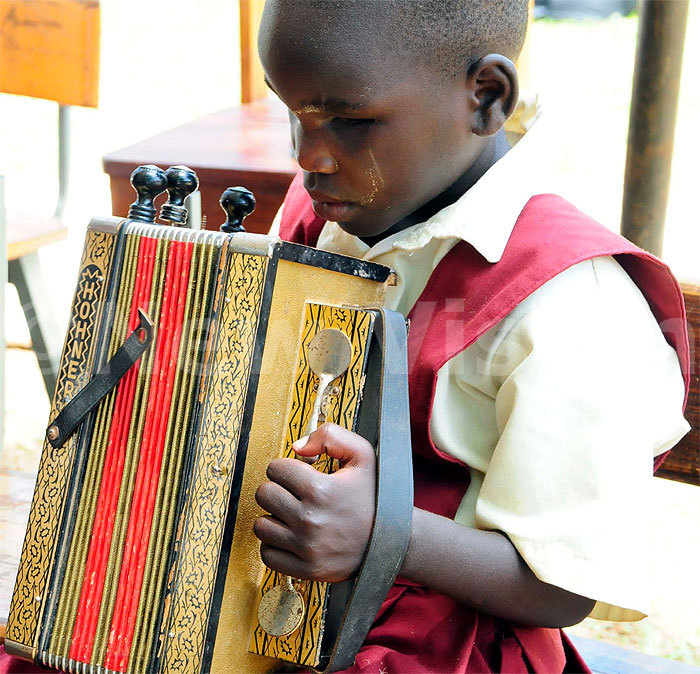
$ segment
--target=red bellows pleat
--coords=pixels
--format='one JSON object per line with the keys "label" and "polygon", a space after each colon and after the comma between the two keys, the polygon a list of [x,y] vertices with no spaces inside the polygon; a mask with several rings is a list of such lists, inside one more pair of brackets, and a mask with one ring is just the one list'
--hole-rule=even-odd
{"label": "red bellows pleat", "polygon": [[[83,581],[69,657],[74,660],[88,662],[92,651],[102,597],[120,487],[132,410],[134,402],[136,382],[140,364],[140,360],[127,373],[118,386],[97,504]],[[156,239],[143,238],[140,243],[134,290],[128,325],[128,335],[134,330],[139,322],[138,309],[148,310],[155,257]]]}
{"label": "red bellows pleat", "polygon": [[133,498],[128,527],[105,665],[107,669],[120,672],[126,671],[131,648],[146,561],[161,466],[177,367],[179,347],[183,327],[184,307],[193,245],[173,241],[168,261],[167,282],[163,295],[156,350]]}

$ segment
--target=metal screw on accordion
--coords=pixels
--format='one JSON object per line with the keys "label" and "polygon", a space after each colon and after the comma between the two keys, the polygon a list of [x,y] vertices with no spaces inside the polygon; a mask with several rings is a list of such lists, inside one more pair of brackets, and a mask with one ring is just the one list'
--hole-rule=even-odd
{"label": "metal screw on accordion", "polygon": [[47,437],[50,441],[53,441],[57,439],[59,435],[59,430],[57,426],[56,425],[52,425],[50,426],[49,426],[46,433]]}
{"label": "metal screw on accordion", "polygon": [[244,219],[254,211],[256,202],[252,192],[242,187],[230,187],[225,190],[220,199],[220,204],[226,215],[227,219],[225,223],[220,227],[221,231],[227,233],[237,233],[246,231],[242,224]]}
{"label": "metal screw on accordion", "polygon": [[157,212],[154,203],[155,198],[165,190],[167,185],[166,172],[154,165],[138,166],[131,174],[130,181],[137,194],[137,199],[129,208],[128,218],[139,222],[154,223]]}
{"label": "metal screw on accordion", "polygon": [[219,477],[226,476],[228,472],[228,470],[226,467],[222,467],[216,464],[215,464],[211,466],[211,471],[215,476]]}
{"label": "metal screw on accordion", "polygon": [[186,226],[188,218],[188,213],[184,203],[186,198],[197,190],[199,183],[196,173],[191,169],[185,166],[178,165],[170,167],[166,172],[167,184],[167,189],[169,197],[168,201],[162,206],[159,217],[175,226]]}

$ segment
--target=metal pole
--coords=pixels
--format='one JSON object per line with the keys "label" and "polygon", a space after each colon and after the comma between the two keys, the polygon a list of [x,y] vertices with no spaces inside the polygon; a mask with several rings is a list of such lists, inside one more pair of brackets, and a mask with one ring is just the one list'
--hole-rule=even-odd
{"label": "metal pole", "polygon": [[59,104],[58,113],[58,168],[59,186],[57,203],[53,217],[59,219],[62,217],[65,206],[69,186],[70,162],[70,106]]}
{"label": "metal pole", "polygon": [[639,31],[631,108],[622,215],[622,234],[643,248],[659,256],[663,249],[663,238],[668,196],[678,100],[689,0],[640,0]]}

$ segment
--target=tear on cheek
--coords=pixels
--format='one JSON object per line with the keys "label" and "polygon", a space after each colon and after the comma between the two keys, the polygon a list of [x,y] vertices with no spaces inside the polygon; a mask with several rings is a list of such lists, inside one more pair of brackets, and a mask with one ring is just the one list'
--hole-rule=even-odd
{"label": "tear on cheek", "polygon": [[370,149],[367,153],[369,157],[369,165],[365,173],[369,187],[369,191],[365,197],[359,202],[364,206],[374,203],[375,200],[380,191],[384,186],[384,179],[382,176],[382,172],[375,156],[374,155],[374,151]]}
{"label": "tear on cheek", "polygon": [[370,191],[360,202],[363,205],[368,205],[373,203],[384,184],[379,168],[376,163],[374,156],[370,150],[370,154],[373,164],[367,169],[366,174],[368,181],[371,186]]}

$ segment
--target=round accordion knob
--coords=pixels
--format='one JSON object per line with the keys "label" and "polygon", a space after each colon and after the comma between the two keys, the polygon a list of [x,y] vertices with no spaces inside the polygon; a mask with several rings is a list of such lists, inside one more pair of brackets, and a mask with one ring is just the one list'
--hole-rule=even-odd
{"label": "round accordion knob", "polygon": [[130,206],[128,215],[129,219],[154,224],[157,211],[154,206],[154,199],[165,190],[167,185],[167,180],[165,172],[155,165],[138,166],[131,174],[130,181],[137,194],[137,200]]}
{"label": "round accordion knob", "polygon": [[243,220],[254,211],[256,203],[253,193],[242,187],[233,187],[225,189],[220,199],[220,204],[227,217],[227,221],[220,227],[221,232],[232,233],[244,232]]}
{"label": "round accordion knob", "polygon": [[185,166],[178,165],[169,168],[165,173],[167,180],[167,189],[169,196],[168,201],[162,206],[160,215],[161,219],[167,221],[176,226],[184,226],[187,224],[188,212],[184,205],[185,198],[196,191],[199,185],[199,181],[195,172],[191,169]]}

